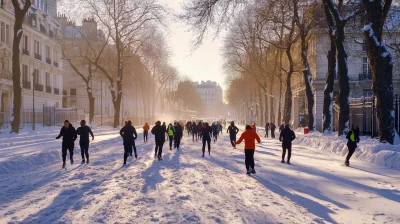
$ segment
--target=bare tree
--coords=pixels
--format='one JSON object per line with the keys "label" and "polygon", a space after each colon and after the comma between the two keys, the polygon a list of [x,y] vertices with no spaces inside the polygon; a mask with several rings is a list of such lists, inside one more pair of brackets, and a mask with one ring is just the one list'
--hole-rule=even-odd
{"label": "bare tree", "polygon": [[23,32],[22,25],[24,21],[26,13],[27,13],[31,5],[31,1],[29,0],[22,1],[16,0],[11,0],[14,8],[14,16],[15,20],[14,25],[14,29],[12,62],[12,71],[13,77],[12,75],[14,97],[13,100],[13,112],[11,125],[12,129],[11,132],[19,133],[21,119],[20,115],[22,100],[21,78],[20,63],[20,43],[22,36]]}
{"label": "bare tree", "polygon": [[368,57],[373,78],[373,84],[372,89],[376,99],[379,141],[388,142],[393,145],[396,134],[394,121],[395,119],[395,115],[393,101],[393,63],[391,54],[382,37],[387,16],[390,10],[392,4],[392,0],[363,0],[362,3],[365,13],[365,20],[364,33]]}
{"label": "bare tree", "polygon": [[[113,101],[114,109],[114,127],[117,127],[120,121],[120,114],[122,94],[123,89],[122,89],[124,61],[124,53],[129,50],[136,54],[143,44],[152,34],[148,34],[148,29],[145,29],[153,22],[157,22],[161,21],[162,11],[162,7],[157,4],[155,0],[85,0],[85,3],[88,5],[91,12],[97,19],[105,30],[110,39],[111,45],[116,55],[116,58],[114,64],[115,69],[111,70],[106,69],[104,64],[100,64],[98,60],[97,61],[87,57],[93,65],[95,65],[106,77],[110,83],[110,89]],[[104,53],[102,50],[97,55]]]}

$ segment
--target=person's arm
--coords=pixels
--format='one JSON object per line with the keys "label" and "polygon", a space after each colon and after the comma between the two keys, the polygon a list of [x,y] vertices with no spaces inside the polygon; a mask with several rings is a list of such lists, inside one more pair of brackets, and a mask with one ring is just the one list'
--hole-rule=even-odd
{"label": "person's arm", "polygon": [[155,129],[154,131],[155,127],[155,126],[151,129],[151,132],[154,136],[155,133]]}
{"label": "person's arm", "polygon": [[282,143],[283,137],[283,132],[280,132],[279,142],[280,140]]}
{"label": "person's arm", "polygon": [[244,132],[236,143],[237,144],[239,144],[243,141],[244,137]]}
{"label": "person's arm", "polygon": [[256,139],[258,143],[261,143],[261,140],[259,136],[258,135],[257,133],[256,135]]}
{"label": "person's arm", "polygon": [[349,131],[346,136],[346,139],[350,139],[350,135],[352,131]]}
{"label": "person's arm", "polygon": [[124,132],[124,128],[121,128],[120,132],[120,136],[123,137]]}
{"label": "person's arm", "polygon": [[235,127],[236,135],[239,131],[239,130],[235,125]]}
{"label": "person's arm", "polygon": [[229,128],[228,126],[226,133],[230,132],[229,131]]}
{"label": "person's arm", "polygon": [[74,142],[77,138],[77,133],[74,127],[73,130],[73,140]]}
{"label": "person's arm", "polygon": [[76,130],[77,135],[78,135],[82,134],[80,133],[81,129],[81,127],[78,127]]}
{"label": "person's arm", "polygon": [[135,128],[133,127],[134,140],[135,139],[137,139],[137,132]]}
{"label": "person's arm", "polygon": [[63,127],[62,127],[59,134],[56,138],[57,139],[61,138],[63,134]]}
{"label": "person's arm", "polygon": [[94,135],[90,127],[88,127],[89,132],[92,138],[93,141],[94,139]]}
{"label": "person's arm", "polygon": [[292,131],[292,142],[296,137],[294,131]]}

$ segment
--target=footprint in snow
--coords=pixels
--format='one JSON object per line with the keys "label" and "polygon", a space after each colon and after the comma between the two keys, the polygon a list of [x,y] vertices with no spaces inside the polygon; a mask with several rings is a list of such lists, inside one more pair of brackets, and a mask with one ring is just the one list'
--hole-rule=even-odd
{"label": "footprint in snow", "polygon": [[190,196],[188,195],[184,196],[179,196],[179,199],[182,200],[190,200]]}
{"label": "footprint in snow", "polygon": [[115,197],[115,199],[120,200],[122,199],[122,196],[119,194],[118,193]]}
{"label": "footprint in snow", "polygon": [[210,183],[207,181],[203,181],[203,184],[208,185]]}

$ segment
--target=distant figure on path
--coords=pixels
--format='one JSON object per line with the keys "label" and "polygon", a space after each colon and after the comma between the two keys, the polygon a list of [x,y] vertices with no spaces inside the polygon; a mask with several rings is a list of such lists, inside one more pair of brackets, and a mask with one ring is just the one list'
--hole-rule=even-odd
{"label": "distant figure on path", "polygon": [[272,121],[270,126],[271,132],[271,138],[275,138],[275,131],[276,127],[274,123]]}
{"label": "distant figure on path", "polygon": [[155,141],[156,145],[155,150],[155,157],[158,157],[158,160],[161,161],[162,159],[162,152],[163,146],[165,142],[165,138],[166,128],[163,126],[161,126],[161,122],[159,121],[157,121],[155,126],[152,128],[151,132],[154,136],[155,134]]}
{"label": "distant figure on path", "polygon": [[137,138],[137,133],[135,129],[132,125],[132,122],[129,120],[125,126],[120,130],[120,134],[123,139],[124,151],[124,165],[126,165],[127,158],[133,154],[132,151],[134,148],[135,158],[137,158],[137,153],[134,140]]}
{"label": "distant figure on path", "polygon": [[359,130],[358,126],[354,124],[353,126],[352,124],[352,130],[350,130],[346,137],[348,140],[347,144],[348,148],[348,154],[346,157],[345,164],[346,166],[350,166],[350,162],[349,161],[353,154],[354,154],[355,150],[357,147],[357,143],[360,141],[359,136]]}
{"label": "distant figure on path", "polygon": [[207,122],[205,124],[200,130],[202,137],[202,144],[203,142],[202,150],[203,154],[202,157],[206,156],[205,155],[205,148],[207,142],[208,147],[208,151],[210,156],[211,146],[210,147],[211,138],[211,134],[213,130],[212,129]]}
{"label": "distant figure on path", "polygon": [[233,121],[232,121],[230,125],[227,130],[227,134],[228,132],[230,136],[230,141],[233,147],[236,149],[236,136],[239,131],[239,130],[235,125]]}
{"label": "distant figure on path", "polygon": [[62,157],[63,163],[62,168],[66,168],[66,160],[67,150],[69,150],[71,166],[74,162],[73,158],[74,150],[74,143],[77,138],[77,134],[75,129],[72,125],[68,120],[64,120],[64,125],[61,129],[59,135],[55,138],[57,139],[61,139],[59,138],[63,137],[62,144]]}
{"label": "distant figure on path", "polygon": [[80,135],[80,139],[79,142],[81,151],[82,163],[83,165],[85,162],[85,154],[86,156],[86,162],[88,165],[89,161],[89,142],[90,142],[89,138],[89,134],[91,135],[92,139],[93,140],[94,140],[94,136],[92,131],[90,127],[86,125],[86,121],[84,120],[83,119],[80,123],[81,127],[78,127],[76,131],[78,136],[79,135]]}
{"label": "distant figure on path", "polygon": [[143,138],[144,142],[147,142],[148,140],[148,132],[150,128],[149,123],[148,125],[147,121],[143,127]]}
{"label": "distant figure on path", "polygon": [[270,123],[268,121],[265,126],[265,136],[267,139],[269,131],[270,127]]}
{"label": "distant figure on path", "polygon": [[288,151],[287,164],[291,165],[290,160],[291,158],[292,142],[296,137],[294,131],[290,129],[289,124],[286,124],[283,130],[281,131],[279,139],[282,143],[282,150],[283,150],[282,154],[282,158],[281,163],[282,163],[286,162],[284,161],[286,152],[287,149]]}

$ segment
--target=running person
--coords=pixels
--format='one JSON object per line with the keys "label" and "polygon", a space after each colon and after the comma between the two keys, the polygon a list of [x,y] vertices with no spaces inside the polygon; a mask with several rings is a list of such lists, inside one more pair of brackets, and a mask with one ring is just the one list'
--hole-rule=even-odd
{"label": "running person", "polygon": [[79,142],[81,151],[82,163],[83,165],[85,162],[85,154],[86,156],[86,162],[88,165],[89,161],[89,142],[90,142],[89,138],[89,134],[91,135],[92,139],[93,140],[94,140],[94,136],[92,131],[90,127],[86,125],[86,121],[84,120],[83,119],[80,123],[81,127],[78,127],[76,131],[78,136],[79,134],[80,136],[80,140]]}
{"label": "running person", "polygon": [[196,123],[194,122],[193,121],[191,128],[193,140],[192,139],[193,143],[195,140],[195,136],[196,138],[196,142],[198,139],[198,127]]}
{"label": "running person", "polygon": [[261,142],[260,138],[257,134],[257,133],[253,131],[250,125],[246,125],[246,131],[242,133],[241,137],[239,139],[236,143],[236,144],[240,144],[243,140],[245,140],[245,144],[244,148],[245,154],[245,162],[247,173],[249,176],[252,172],[254,174],[256,173],[255,168],[254,158],[255,146],[255,142],[256,140],[259,144]]}
{"label": "running person", "polygon": [[270,127],[270,123],[268,121],[265,126],[265,136],[267,139],[269,131]]}
{"label": "running person", "polygon": [[359,129],[357,125],[352,125],[352,129],[346,136],[346,137],[348,140],[347,144],[348,148],[348,154],[346,157],[345,164],[346,166],[350,166],[350,162],[349,161],[355,151],[355,150],[357,147],[357,143],[360,141],[359,136]]}
{"label": "running person", "polygon": [[172,149],[172,143],[174,138],[175,132],[174,128],[171,123],[168,125],[167,132],[169,139],[169,145],[171,151]]}
{"label": "running person", "polygon": [[178,151],[179,149],[181,140],[183,136],[183,127],[179,122],[175,128],[175,133],[174,137],[175,143],[175,147],[176,147]]}
{"label": "running person", "polygon": [[161,159],[162,161],[162,152],[163,146],[165,142],[165,138],[166,128],[162,126],[160,121],[157,121],[155,126],[152,128],[151,132],[154,136],[155,134],[155,141],[156,145],[155,150],[155,157],[158,157],[159,162]]}
{"label": "running person", "polygon": [[212,130],[208,123],[206,122],[204,126],[201,128],[202,140],[203,145],[202,148],[203,155],[201,156],[204,157],[205,155],[205,148],[207,142],[208,147],[208,151],[210,156],[211,147],[210,144],[211,140],[211,136]]}
{"label": "running person", "polygon": [[143,127],[143,138],[144,142],[147,142],[148,138],[148,132],[150,128],[149,123],[148,125],[147,121]]}
{"label": "running person", "polygon": [[132,156],[132,147],[134,150],[135,154],[135,158],[137,158],[137,154],[134,140],[137,138],[137,133],[135,129],[132,125],[132,122],[129,120],[125,126],[120,130],[120,134],[123,139],[124,151],[124,165],[126,165],[127,158],[130,156]]}
{"label": "running person", "polygon": [[281,163],[282,163],[286,162],[284,161],[286,152],[286,150],[288,151],[287,164],[292,164],[290,163],[292,147],[292,142],[296,137],[294,131],[290,129],[289,124],[286,124],[284,128],[281,130],[279,139],[282,143],[282,158]]}
{"label": "running person", "polygon": [[228,132],[230,136],[230,141],[233,147],[236,149],[236,136],[239,131],[239,130],[235,125],[233,121],[232,121],[230,125],[227,130],[227,134]]}
{"label": "running person", "polygon": [[70,159],[71,165],[75,162],[73,161],[74,147],[74,143],[77,138],[77,134],[75,128],[70,124],[68,120],[64,120],[64,125],[61,129],[59,135],[55,138],[58,139],[62,137],[63,137],[62,144],[62,157],[63,163],[62,168],[65,168],[66,164],[66,160],[67,150],[68,150],[70,154]]}
{"label": "running person", "polygon": [[212,132],[214,140],[215,143],[217,140],[218,135],[219,131],[218,126],[215,122],[212,126]]}

